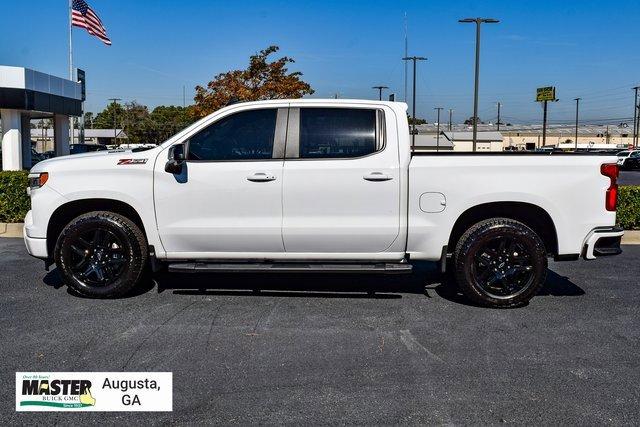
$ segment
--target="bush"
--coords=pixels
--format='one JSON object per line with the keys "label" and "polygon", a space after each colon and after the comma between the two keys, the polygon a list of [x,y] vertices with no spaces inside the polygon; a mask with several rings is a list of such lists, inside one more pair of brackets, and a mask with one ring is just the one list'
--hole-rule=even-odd
{"label": "bush", "polygon": [[0,171],[0,222],[23,222],[25,216],[30,207],[30,200],[26,192],[28,185],[28,171]]}
{"label": "bush", "polygon": [[627,230],[640,229],[640,186],[624,186],[619,188],[619,196],[617,216],[618,225]]}

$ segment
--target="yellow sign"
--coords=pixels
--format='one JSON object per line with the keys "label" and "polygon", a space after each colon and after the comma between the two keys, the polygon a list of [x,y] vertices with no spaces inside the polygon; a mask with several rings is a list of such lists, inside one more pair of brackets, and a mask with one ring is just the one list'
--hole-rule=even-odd
{"label": "yellow sign", "polygon": [[536,93],[536,102],[548,101],[552,101],[556,100],[555,87],[543,87],[541,88],[537,88]]}

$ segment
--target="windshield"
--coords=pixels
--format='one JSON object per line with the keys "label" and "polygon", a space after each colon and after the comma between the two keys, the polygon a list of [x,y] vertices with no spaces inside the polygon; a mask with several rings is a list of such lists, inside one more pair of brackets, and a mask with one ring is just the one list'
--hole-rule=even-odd
{"label": "windshield", "polygon": [[616,155],[619,157],[628,157],[630,153],[631,152],[626,151],[622,151],[624,152],[620,152]]}

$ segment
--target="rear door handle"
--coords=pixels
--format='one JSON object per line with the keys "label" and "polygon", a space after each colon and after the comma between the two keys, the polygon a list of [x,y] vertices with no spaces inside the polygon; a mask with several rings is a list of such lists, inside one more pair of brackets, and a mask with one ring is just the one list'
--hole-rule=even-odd
{"label": "rear door handle", "polygon": [[371,172],[370,174],[363,176],[363,180],[364,179],[368,181],[386,181],[391,180],[394,178],[393,177],[387,174],[383,174],[382,172]]}
{"label": "rear door handle", "polygon": [[261,172],[259,172],[251,175],[247,177],[247,181],[248,180],[252,182],[267,182],[276,180],[276,176]]}

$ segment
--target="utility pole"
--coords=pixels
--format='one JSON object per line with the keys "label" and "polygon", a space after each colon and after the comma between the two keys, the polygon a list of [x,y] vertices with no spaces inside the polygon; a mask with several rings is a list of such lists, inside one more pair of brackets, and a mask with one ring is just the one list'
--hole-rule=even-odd
{"label": "utility pole", "polygon": [[185,85],[183,85],[183,92],[182,90],[183,94],[183,108],[187,107],[186,106],[186,98]]}
{"label": "utility pole", "polygon": [[117,102],[121,100],[121,98],[109,98],[108,100],[112,101],[114,105],[113,119],[114,121],[114,145],[117,145],[117,106],[118,106]]}
{"label": "utility pole", "polygon": [[451,131],[452,131],[452,117],[453,109],[449,109],[449,117],[448,130]]}
{"label": "utility pole", "polygon": [[579,102],[582,98],[578,97],[574,99],[576,101],[576,105],[575,126],[575,151],[579,150],[578,149],[578,137],[579,117]]}
{"label": "utility pole", "polygon": [[[408,26],[407,15],[405,11],[404,18],[404,30],[405,34],[404,39],[404,57],[408,57]],[[404,102],[407,103],[408,81],[408,64],[409,63],[405,62],[404,67]]]}
{"label": "utility pole", "polygon": [[633,130],[633,134],[632,143],[634,147],[638,145],[638,133],[640,125],[638,123],[638,112],[639,108],[638,101],[638,90],[640,86],[635,86],[637,87],[631,88],[635,91],[634,104],[634,109]]}
{"label": "utility pole", "polygon": [[467,18],[459,20],[460,23],[476,23],[476,39],[475,62],[475,74],[474,97],[473,135],[473,152],[476,152],[477,138],[478,106],[479,75],[480,47],[481,23],[497,23],[500,21],[492,18],[482,18],[478,17],[476,18]]}
{"label": "utility pole", "polygon": [[413,118],[412,135],[412,145],[411,147],[413,151],[415,148],[416,123],[416,65],[417,61],[423,61],[428,59],[426,57],[410,56],[412,57],[406,56],[402,58],[405,62],[410,60],[413,61],[413,99],[412,114]]}
{"label": "utility pole", "polygon": [[546,144],[546,136],[547,116],[547,107],[548,101],[546,100],[544,101],[543,102],[543,120],[542,141],[542,145],[540,146],[544,147]]}
{"label": "utility pole", "polygon": [[501,123],[500,120],[501,106],[501,102],[497,102],[497,131],[500,131],[500,127]]}
{"label": "utility pole", "polygon": [[444,108],[440,107],[435,107],[434,110],[437,110],[437,138],[436,151],[439,151],[439,147],[440,131],[440,111]]}
{"label": "utility pole", "polygon": [[389,89],[387,88],[389,87],[380,85],[378,86],[373,86],[372,89],[377,89],[379,92],[379,99],[381,102],[382,98],[382,91],[385,89]]}

